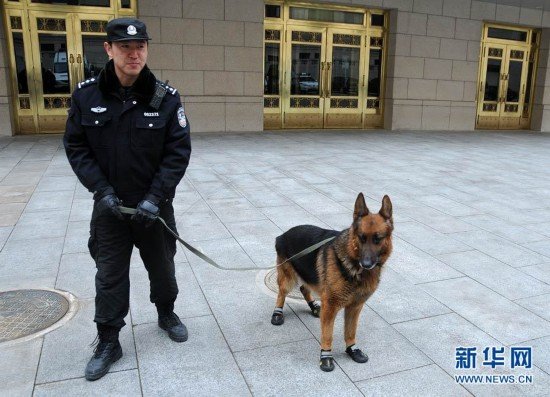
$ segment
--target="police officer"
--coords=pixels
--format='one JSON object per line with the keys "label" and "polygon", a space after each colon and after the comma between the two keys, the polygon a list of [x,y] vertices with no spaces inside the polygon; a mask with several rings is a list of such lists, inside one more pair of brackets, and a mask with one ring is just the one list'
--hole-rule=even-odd
{"label": "police officer", "polygon": [[[94,200],[88,247],[97,267],[96,277],[95,320],[98,331],[98,344],[85,370],[86,380],[96,380],[106,374],[111,364],[123,356],[118,337],[129,309],[129,272],[132,249],[136,246],[148,272],[150,281],[150,300],[157,306],[158,324],[176,342],[187,341],[187,330],[173,310],[178,290],[175,275],[174,260],[176,241],[155,217],[161,216],[172,229],[176,228],[172,202],[176,187],[184,175],[191,154],[190,127],[176,89],[158,81],[146,65],[149,37],[144,23],[136,19],[120,18],[111,21],[106,25],[107,37],[104,47],[110,59],[97,78],[91,78],[79,84],[73,95],[64,137],[64,144],[69,161],[80,182],[93,194]],[[133,216],[120,213],[120,205],[138,209]]]}

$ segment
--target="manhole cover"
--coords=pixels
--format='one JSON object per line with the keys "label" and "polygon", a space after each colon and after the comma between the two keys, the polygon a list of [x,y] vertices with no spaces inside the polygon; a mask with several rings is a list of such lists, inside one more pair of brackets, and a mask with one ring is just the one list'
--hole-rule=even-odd
{"label": "manhole cover", "polygon": [[[265,285],[272,291],[278,294],[277,271],[277,269],[273,269],[266,274],[264,281]],[[299,289],[299,284],[298,282],[286,297],[297,299],[303,299],[303,295],[301,293]]]}
{"label": "manhole cover", "polygon": [[49,327],[61,319],[67,312],[69,308],[69,303],[65,297],[52,291],[42,290],[16,290],[14,291],[0,292],[0,342],[4,342],[33,334]]}

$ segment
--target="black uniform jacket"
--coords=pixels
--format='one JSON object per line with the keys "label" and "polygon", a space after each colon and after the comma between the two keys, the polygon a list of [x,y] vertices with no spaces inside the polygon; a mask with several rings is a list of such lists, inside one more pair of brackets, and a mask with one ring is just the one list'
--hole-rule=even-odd
{"label": "black uniform jacket", "polygon": [[174,198],[176,187],[185,173],[191,155],[190,128],[181,104],[179,93],[169,86],[158,110],[149,105],[155,91],[157,79],[145,65],[127,97],[123,93],[114,70],[113,61],[109,61],[97,79],[90,79],[79,84],[79,88],[74,91],[64,137],[64,144],[69,161],[75,173],[83,185],[97,197],[114,192],[125,205],[135,207],[144,197],[156,203]]}

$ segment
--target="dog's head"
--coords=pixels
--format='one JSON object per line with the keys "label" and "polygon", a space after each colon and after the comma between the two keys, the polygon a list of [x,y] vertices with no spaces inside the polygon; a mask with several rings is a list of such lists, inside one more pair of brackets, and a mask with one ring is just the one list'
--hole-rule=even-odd
{"label": "dog's head", "polygon": [[365,270],[370,270],[377,266],[382,266],[386,261],[390,255],[392,250],[392,234],[393,228],[392,205],[390,198],[386,195],[382,198],[382,205],[378,213],[371,213],[367,207],[363,194],[359,193],[355,203],[352,225],[350,229],[349,240],[349,249],[353,256],[358,262],[361,268]]}

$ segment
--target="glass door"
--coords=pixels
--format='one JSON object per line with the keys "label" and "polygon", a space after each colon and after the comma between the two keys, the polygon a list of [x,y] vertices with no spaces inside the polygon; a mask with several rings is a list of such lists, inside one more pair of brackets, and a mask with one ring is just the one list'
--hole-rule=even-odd
{"label": "glass door", "polygon": [[33,78],[38,116],[38,131],[43,132],[51,129],[62,130],[66,117],[66,112],[70,105],[70,96],[79,75],[74,67],[74,58],[75,36],[72,29],[72,19],[70,14],[62,13],[50,13],[30,11],[29,15],[34,69]]}
{"label": "glass door", "polygon": [[528,57],[528,49],[521,47],[507,46],[504,67],[504,73],[502,77],[503,83],[501,113],[500,128],[507,128],[519,127],[518,122],[512,122],[504,118],[512,117],[519,120],[523,109],[523,104],[525,100],[525,93],[527,69],[526,65]]}
{"label": "glass door", "polygon": [[536,71],[536,64],[539,36],[537,32],[533,30],[522,28],[513,29],[489,24],[484,28],[484,41],[481,51],[479,82],[477,100],[477,110],[476,127],[487,129],[526,129],[530,127],[530,123],[533,89]]}
{"label": "glass door", "polygon": [[59,13],[36,11],[30,11],[29,15],[32,46],[32,56],[34,63],[34,72],[33,79],[39,132],[58,132],[64,130],[67,109],[71,106],[70,100],[71,94],[79,82],[87,79],[96,77],[108,59],[103,46],[105,39],[105,25],[110,17],[96,14],[70,13]]}
{"label": "glass door", "polygon": [[362,41],[364,37],[361,31],[346,30],[329,28],[327,34],[327,55],[326,62],[322,63],[320,70],[324,71],[323,88],[321,95],[325,102],[324,128],[362,128],[363,91],[362,84],[364,80],[364,68],[362,51],[365,47]]}
{"label": "glass door", "polygon": [[323,77],[326,70],[326,50],[327,32],[326,28],[317,28],[311,27],[305,28],[291,26],[286,30],[287,38],[287,51],[285,73],[285,89],[286,93],[284,118],[283,123],[285,128],[323,128],[324,97],[326,89]]}

